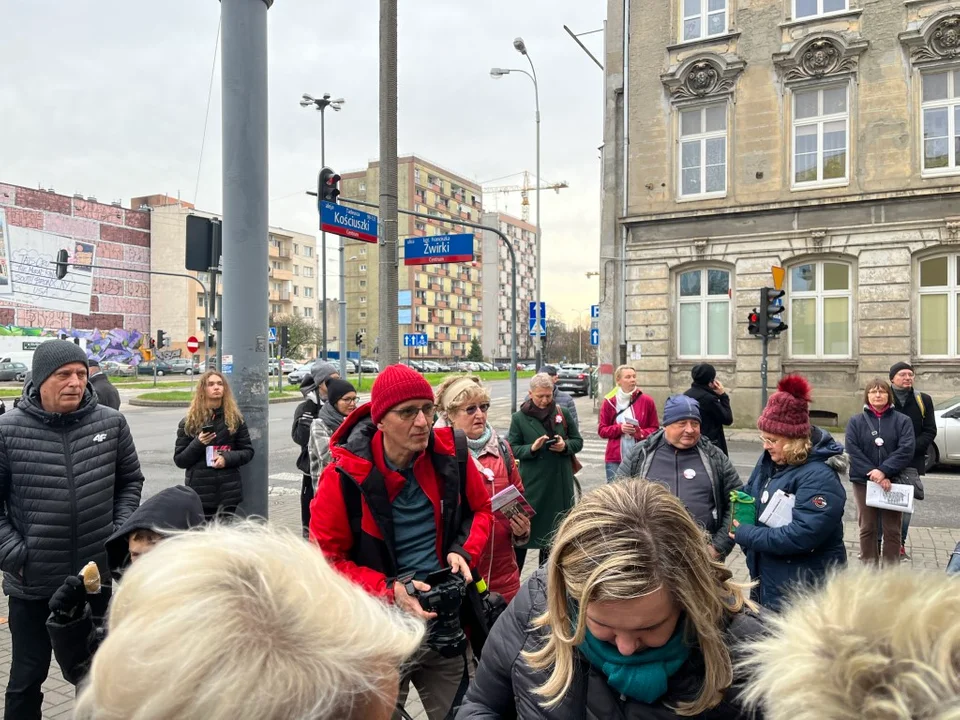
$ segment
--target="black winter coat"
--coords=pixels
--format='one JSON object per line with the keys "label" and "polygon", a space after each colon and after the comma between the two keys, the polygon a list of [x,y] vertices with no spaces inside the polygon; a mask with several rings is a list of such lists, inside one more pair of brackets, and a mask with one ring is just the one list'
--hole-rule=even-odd
{"label": "black winter coat", "polygon": [[[864,408],[863,412],[851,418],[847,425],[845,433],[845,447],[850,459],[850,468],[849,475],[851,482],[862,484],[867,483],[867,474],[874,469],[881,469],[889,480],[913,464],[915,445],[914,431],[909,417],[890,407],[878,418],[870,408]],[[883,440],[883,444],[878,446],[876,442],[878,438]]]}
{"label": "black winter coat", "polygon": [[17,409],[0,416],[0,567],[4,572],[3,589],[6,594],[23,599],[49,599],[68,574],[76,574],[88,561],[96,560],[103,578],[110,578],[104,542],[138,507],[144,480],[130,430],[122,414],[99,404],[89,384],[78,409],[68,414],[47,413],[41,406],[38,390],[28,383]]}
{"label": "black winter coat", "polygon": [[225,458],[226,464],[223,470],[207,466],[207,447],[195,437],[188,435],[185,429],[186,417],[179,422],[173,463],[186,470],[184,483],[195,490],[200,496],[205,513],[211,515],[221,508],[231,510],[237,507],[243,499],[242,483],[239,468],[252,460],[254,451],[245,422],[241,422],[235,434],[231,434],[224,421],[222,409],[217,408],[211,421],[215,428],[216,438],[210,445],[224,448],[221,452]]}
{"label": "black winter coat", "polygon": [[121,400],[118,391],[102,371],[91,377],[89,381],[96,392],[100,404],[111,408],[115,410],[119,410],[121,404]]}
{"label": "black winter coat", "polygon": [[292,439],[301,448],[296,464],[297,468],[305,475],[310,475],[310,464],[309,449],[310,429],[313,421],[317,416],[322,404],[315,401],[316,393],[312,391],[307,398],[297,406],[294,413],[291,434]]}
{"label": "black winter coat", "polygon": [[684,394],[689,397],[698,401],[701,415],[701,433],[726,455],[729,455],[723,427],[733,425],[733,416],[729,397],[726,393],[718,395],[705,386],[694,383]]}
{"label": "black winter coat", "polygon": [[[527,720],[674,720],[679,716],[665,705],[694,698],[698,693],[704,676],[703,655],[694,649],[679,671],[670,678],[667,694],[652,706],[625,698],[607,684],[606,678],[577,652],[573,682],[562,703],[548,711],[539,706],[539,698],[532,690],[545,683],[550,670],[534,671],[520,657],[520,652],[538,650],[546,641],[546,629],[531,629],[531,621],[546,610],[546,578],[542,568],[526,582],[503,615],[497,620],[485,645],[481,661],[457,716],[457,720],[492,720],[502,718],[521,718]],[[730,618],[727,629],[728,646],[734,663],[743,658],[740,649],[744,641],[760,636],[764,626],[758,616],[743,612]],[[738,705],[737,690],[732,688],[718,706],[698,716],[705,720],[735,720],[752,717],[762,720],[761,714],[750,715]],[[742,685],[745,678],[735,676],[736,687]]]}
{"label": "black winter coat", "polygon": [[[931,397],[924,393],[912,392],[905,404],[901,405],[895,393],[893,399],[896,410],[908,416],[913,424],[915,439],[915,446],[912,466],[921,474],[925,474],[926,466],[926,454],[937,435],[937,428],[934,405]],[[916,397],[919,393],[923,405],[923,409],[918,405]]]}

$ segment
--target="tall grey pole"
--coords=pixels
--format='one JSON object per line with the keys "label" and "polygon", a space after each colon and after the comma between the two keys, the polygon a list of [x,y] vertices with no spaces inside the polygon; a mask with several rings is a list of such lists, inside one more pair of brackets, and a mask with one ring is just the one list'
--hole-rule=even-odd
{"label": "tall grey pole", "polygon": [[224,303],[232,308],[224,317],[223,340],[227,355],[232,355],[232,367],[223,367],[250,434],[254,450],[253,460],[241,468],[244,498],[240,509],[242,514],[268,517],[268,461],[269,456],[267,351],[268,305],[268,170],[267,19],[267,12],[274,0],[221,0],[222,44],[223,265]]}
{"label": "tall grey pole", "polygon": [[540,210],[541,206],[540,189],[541,182],[540,171],[540,113],[538,83],[534,66],[528,53],[524,52],[531,67],[535,92],[536,114],[535,118],[536,122],[536,221],[536,311],[538,334],[536,341],[536,365],[538,373],[543,363],[544,337],[539,333],[540,321],[546,327],[546,317],[540,318],[541,299],[543,294],[542,283],[541,238],[541,231]]}
{"label": "tall grey pole", "polygon": [[397,124],[397,0],[380,0],[380,89],[379,112],[380,132],[379,195],[380,217],[379,290],[378,321],[379,330],[378,357],[380,368],[399,362],[398,332],[398,267]]}
{"label": "tall grey pole", "polygon": [[[322,347],[320,356],[323,361],[328,361],[328,328],[326,308],[327,289],[326,276],[327,260],[325,232],[321,231],[321,250],[317,273],[321,276],[321,301],[322,329],[321,333]],[[325,158],[325,105],[320,105],[321,117],[321,167],[326,167]]]}
{"label": "tall grey pole", "polygon": [[345,249],[342,235],[339,239],[339,296],[338,317],[339,327],[338,331],[339,371],[342,378],[347,378],[346,364],[347,354],[347,336],[345,284]]}

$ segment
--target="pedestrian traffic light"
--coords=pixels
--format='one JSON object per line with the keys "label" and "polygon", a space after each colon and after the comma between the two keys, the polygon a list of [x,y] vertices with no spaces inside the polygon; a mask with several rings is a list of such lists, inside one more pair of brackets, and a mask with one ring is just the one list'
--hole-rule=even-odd
{"label": "pedestrian traffic light", "polygon": [[785,291],[767,287],[761,288],[761,306],[763,314],[761,325],[762,332],[761,334],[769,337],[777,335],[788,328],[780,316],[784,312],[784,308],[781,298],[785,297]]}
{"label": "pedestrian traffic light", "polygon": [[759,321],[759,315],[755,307],[748,315],[748,331],[751,336],[760,336],[761,333]]}
{"label": "pedestrian traffic light", "polygon": [[340,195],[339,184],[341,180],[341,176],[328,167],[323,167],[319,174],[318,185],[318,196],[322,200],[334,203],[338,203],[338,196]]}
{"label": "pedestrian traffic light", "polygon": [[285,349],[289,347],[289,327],[283,325],[279,330],[279,334],[280,346]]}
{"label": "pedestrian traffic light", "polygon": [[57,254],[56,265],[56,276],[58,280],[64,279],[68,271],[68,263],[69,257],[66,249],[60,249]]}
{"label": "pedestrian traffic light", "polygon": [[355,341],[357,346],[361,346],[364,342],[365,334],[363,331],[358,331],[355,336]]}
{"label": "pedestrian traffic light", "polygon": [[158,330],[156,340],[156,347],[161,348],[165,347],[165,332],[162,330]]}

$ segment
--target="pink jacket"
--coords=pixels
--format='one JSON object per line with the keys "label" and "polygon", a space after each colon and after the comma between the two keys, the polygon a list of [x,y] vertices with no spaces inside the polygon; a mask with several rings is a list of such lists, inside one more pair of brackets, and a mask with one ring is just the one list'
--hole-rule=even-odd
{"label": "pink jacket", "polygon": [[[623,434],[620,425],[626,412],[617,417],[617,407],[615,393],[614,396],[605,398],[601,406],[599,417],[598,432],[599,436],[608,440],[605,455],[605,463],[618,463],[622,462],[620,441]],[[634,393],[632,406],[634,415],[639,423],[639,431],[635,437],[638,442],[659,430],[659,421],[656,405],[652,398],[638,389]]]}

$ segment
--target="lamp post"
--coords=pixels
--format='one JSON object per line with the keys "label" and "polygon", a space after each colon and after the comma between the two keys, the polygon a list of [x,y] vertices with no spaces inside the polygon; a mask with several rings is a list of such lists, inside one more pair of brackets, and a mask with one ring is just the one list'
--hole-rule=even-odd
{"label": "lamp post", "polygon": [[578,362],[582,364],[582,351],[583,347],[582,342],[583,317],[582,316],[584,311],[575,309],[570,310],[578,315]]}
{"label": "lamp post", "polygon": [[530,72],[518,69],[492,68],[490,72],[492,78],[497,79],[512,72],[522,73],[531,79],[535,90],[536,154],[536,185],[535,189],[536,205],[536,245],[535,252],[536,272],[535,315],[536,327],[538,331],[535,343],[536,351],[536,365],[538,372],[543,362],[543,338],[539,331],[541,323],[546,326],[546,319],[540,317],[542,288],[541,247],[540,200],[540,115],[538,83],[534,65],[522,38],[518,37],[514,40],[513,45],[518,52],[527,58],[530,68]]}
{"label": "lamp post", "polygon": [[[326,284],[326,249],[325,232],[321,232],[321,253],[317,260],[317,271],[321,278],[321,302],[322,327],[321,336],[322,340],[321,359],[327,361],[327,352],[328,336],[326,306],[327,295]],[[330,93],[325,93],[321,98],[317,99],[305,93],[300,102],[301,107],[315,107],[321,113],[321,167],[325,166],[325,108],[330,107],[335,111],[339,112],[346,101],[342,98],[331,100]],[[340,241],[342,247],[342,237]]]}

